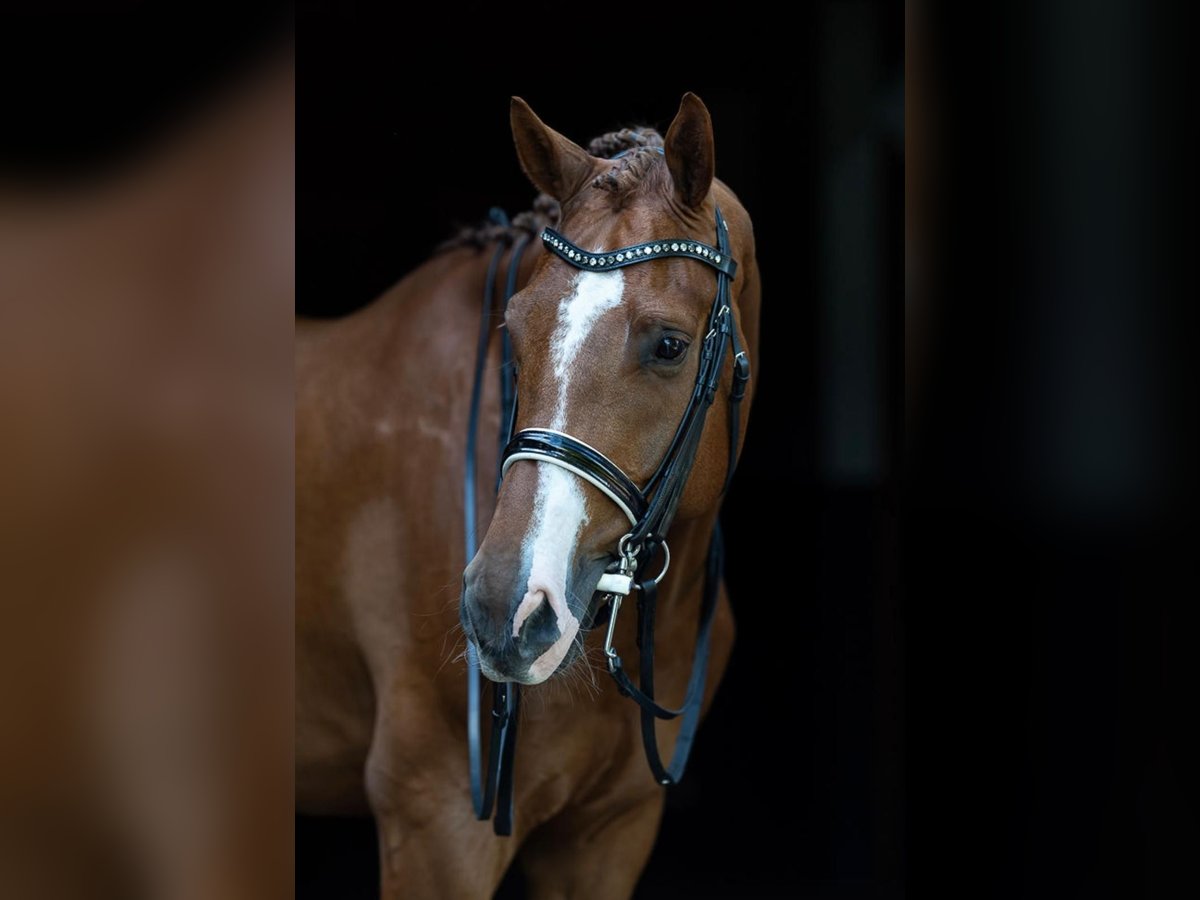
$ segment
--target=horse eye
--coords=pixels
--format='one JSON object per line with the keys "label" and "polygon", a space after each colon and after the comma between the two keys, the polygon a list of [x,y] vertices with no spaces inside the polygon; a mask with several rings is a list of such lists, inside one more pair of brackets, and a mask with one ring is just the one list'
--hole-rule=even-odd
{"label": "horse eye", "polygon": [[665,336],[660,339],[655,348],[655,355],[658,359],[670,361],[679,358],[687,348],[687,342],[680,337],[672,336]]}

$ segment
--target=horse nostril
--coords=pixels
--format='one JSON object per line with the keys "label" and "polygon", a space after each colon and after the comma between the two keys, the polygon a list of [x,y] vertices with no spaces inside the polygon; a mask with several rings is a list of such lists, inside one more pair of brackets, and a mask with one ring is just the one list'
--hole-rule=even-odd
{"label": "horse nostril", "polygon": [[526,592],[513,617],[513,638],[520,639],[522,626],[533,613],[544,605],[548,605],[545,592],[541,590]]}
{"label": "horse nostril", "polygon": [[548,646],[554,643],[560,636],[559,623],[550,597],[541,590],[528,592],[523,599],[513,619],[513,638],[523,657],[527,658],[539,655]]}

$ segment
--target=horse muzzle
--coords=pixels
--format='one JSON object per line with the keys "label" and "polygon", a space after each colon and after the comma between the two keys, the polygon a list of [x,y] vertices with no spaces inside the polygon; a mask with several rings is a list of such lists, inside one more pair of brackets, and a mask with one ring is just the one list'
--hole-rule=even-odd
{"label": "horse muzzle", "polygon": [[605,570],[603,561],[580,566],[566,587],[539,583],[518,565],[506,565],[487,559],[482,552],[466,569],[460,615],[465,634],[477,650],[483,674],[491,680],[535,684],[544,681],[569,664],[580,654],[594,611],[595,588]]}

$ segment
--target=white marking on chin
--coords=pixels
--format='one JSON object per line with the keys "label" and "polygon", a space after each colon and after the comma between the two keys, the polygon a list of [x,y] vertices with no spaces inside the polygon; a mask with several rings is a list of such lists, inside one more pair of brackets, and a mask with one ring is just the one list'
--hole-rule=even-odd
{"label": "white marking on chin", "polygon": [[[588,520],[582,482],[578,477],[556,466],[540,466],[531,527],[524,539],[523,554],[530,572],[526,592],[513,617],[513,636],[517,637],[523,624],[543,603],[548,603],[555,614],[560,637],[528,668],[532,684],[549,678],[561,663],[579,629],[580,623],[568,607],[567,592],[568,567],[575,554],[579,534]],[[621,303],[625,278],[620,270],[608,272],[581,272],[574,278],[572,294],[560,301],[558,324],[551,341],[550,351],[558,389],[556,408],[549,427],[566,431],[568,397],[572,367],[579,352],[600,317]]]}

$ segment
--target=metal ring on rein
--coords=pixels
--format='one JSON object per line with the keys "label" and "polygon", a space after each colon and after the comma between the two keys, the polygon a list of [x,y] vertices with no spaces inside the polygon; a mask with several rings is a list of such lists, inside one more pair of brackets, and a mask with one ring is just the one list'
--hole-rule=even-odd
{"label": "metal ring on rein", "polygon": [[664,539],[661,544],[664,555],[664,563],[662,568],[655,578],[640,582],[635,585],[639,590],[645,590],[647,586],[657,587],[669,569],[670,565],[670,553],[668,543]]}
{"label": "metal ring on rein", "polygon": [[[642,545],[632,550],[628,550],[627,543],[633,534],[626,534],[619,540],[617,548],[617,555],[632,572],[635,566],[636,556],[642,550]],[[659,542],[664,554],[664,563],[662,568],[655,578],[633,584],[639,589],[643,589],[648,584],[656,588],[669,569],[671,557],[668,544],[665,539]]]}

